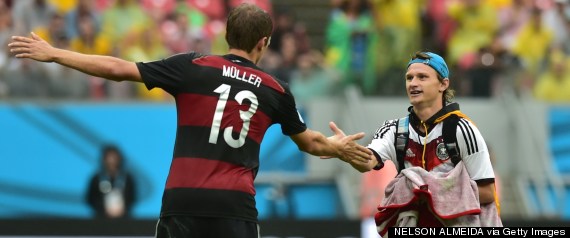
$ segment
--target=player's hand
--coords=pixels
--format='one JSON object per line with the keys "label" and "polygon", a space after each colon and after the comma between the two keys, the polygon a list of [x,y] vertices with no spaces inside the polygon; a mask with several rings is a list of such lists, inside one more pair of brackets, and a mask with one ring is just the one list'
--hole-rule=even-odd
{"label": "player's hand", "polygon": [[[344,137],[346,137],[345,133],[339,128],[338,128],[334,122],[329,122],[329,126],[331,130],[335,134],[332,136],[328,137],[329,140],[336,141],[340,140]],[[334,156],[320,156],[321,159],[328,159],[335,158]]]}
{"label": "player's hand", "polygon": [[[366,135],[362,132],[347,136],[334,122],[330,122],[329,125],[330,128],[335,134],[327,139],[338,142],[340,147],[339,150],[339,159],[340,159],[348,163],[351,161],[357,161],[363,163],[367,163],[371,158],[372,154],[370,150],[365,147],[360,145],[356,143],[356,141],[363,138]],[[320,157],[326,159],[332,157]]]}
{"label": "player's hand", "polygon": [[30,37],[18,36],[12,36],[11,41],[8,45],[11,53],[15,55],[16,58],[27,58],[39,61],[46,62],[51,62],[54,60],[52,52],[56,49],[50,45],[50,44],[32,32]]}

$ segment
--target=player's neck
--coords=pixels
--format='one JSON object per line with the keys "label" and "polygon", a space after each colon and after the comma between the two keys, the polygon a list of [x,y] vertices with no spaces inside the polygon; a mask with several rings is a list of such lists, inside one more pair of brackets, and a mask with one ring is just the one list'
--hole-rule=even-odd
{"label": "player's neck", "polygon": [[438,107],[437,104],[432,106],[418,105],[414,105],[413,108],[414,112],[419,119],[423,122],[427,121],[430,118],[442,109],[443,107],[440,103]]}
{"label": "player's neck", "polygon": [[249,60],[254,63],[257,64],[258,59],[257,59],[256,55],[253,50],[252,53],[249,53],[243,50],[235,49],[230,49],[229,52],[229,54],[231,54],[239,56]]}

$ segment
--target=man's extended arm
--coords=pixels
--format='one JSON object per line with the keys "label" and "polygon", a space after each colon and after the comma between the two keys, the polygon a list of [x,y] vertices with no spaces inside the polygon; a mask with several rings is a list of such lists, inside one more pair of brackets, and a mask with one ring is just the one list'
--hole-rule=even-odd
{"label": "man's extended arm", "polygon": [[142,82],[141,76],[135,63],[123,60],[115,57],[99,55],[88,55],[53,47],[47,42],[32,32],[31,37],[15,36],[12,37],[12,42],[8,44],[11,53],[15,54],[16,58],[27,58],[43,62],[54,62],[90,75],[116,81],[129,81]]}
{"label": "man's extended arm", "polygon": [[359,133],[347,136],[332,122],[331,121],[330,126],[335,135],[327,138],[319,132],[308,129],[301,133],[291,136],[292,140],[296,143],[300,150],[301,150],[316,156],[336,157],[346,162],[355,161],[360,161],[363,163],[371,159],[371,152],[366,148],[354,142],[364,137],[364,133]]}

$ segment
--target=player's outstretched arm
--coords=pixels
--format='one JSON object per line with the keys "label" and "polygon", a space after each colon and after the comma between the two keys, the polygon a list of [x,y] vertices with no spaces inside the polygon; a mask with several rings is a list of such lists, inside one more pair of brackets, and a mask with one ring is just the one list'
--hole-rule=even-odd
{"label": "player's outstretched arm", "polygon": [[116,81],[133,81],[142,82],[141,76],[135,63],[123,60],[115,57],[98,55],[88,55],[53,47],[47,42],[32,32],[30,37],[18,36],[13,36],[12,41],[8,44],[11,53],[15,54],[16,58],[27,58],[42,62],[54,62],[80,71],[87,74]]}
{"label": "player's outstretched arm", "polygon": [[[358,158],[354,159],[355,158],[351,158],[343,159],[343,160],[348,163],[354,168],[360,172],[366,172],[372,170],[378,163],[378,162],[371,153],[370,157],[371,159],[365,161]],[[337,126],[334,122],[330,122],[329,124],[330,128],[335,134],[334,136],[329,137],[329,139],[334,139],[335,137],[340,138],[346,136],[344,132],[339,128]],[[327,157],[320,157],[325,159],[329,157]],[[369,148],[368,150],[367,148],[368,152],[370,152]]]}
{"label": "player's outstretched arm", "polygon": [[366,148],[354,142],[364,137],[364,133],[359,133],[347,136],[343,134],[340,130],[335,132],[335,135],[327,138],[319,132],[308,129],[301,133],[291,136],[294,142],[298,145],[299,149],[316,156],[335,157],[347,162],[354,160],[363,162],[363,163],[371,159],[371,152]]}

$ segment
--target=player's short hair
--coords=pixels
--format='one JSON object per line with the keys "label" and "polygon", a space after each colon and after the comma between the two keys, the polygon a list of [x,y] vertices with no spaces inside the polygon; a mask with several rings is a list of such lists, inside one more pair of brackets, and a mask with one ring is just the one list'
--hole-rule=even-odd
{"label": "player's short hair", "polygon": [[[269,14],[257,6],[252,4],[243,3],[231,10],[228,16],[226,27],[226,37],[225,37],[230,49],[236,49],[243,50],[250,53],[261,38],[265,37],[270,37],[273,30],[273,23]],[[265,43],[268,44],[269,40]]]}

